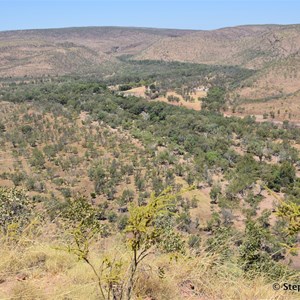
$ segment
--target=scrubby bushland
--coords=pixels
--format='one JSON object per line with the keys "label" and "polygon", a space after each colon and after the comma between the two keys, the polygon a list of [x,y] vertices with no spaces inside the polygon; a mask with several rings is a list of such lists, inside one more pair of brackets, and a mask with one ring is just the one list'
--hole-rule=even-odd
{"label": "scrubby bushland", "polygon": [[[99,210],[83,197],[68,201],[54,223],[49,221],[47,211],[35,210],[42,220],[35,231],[25,231],[16,233],[17,239],[7,239],[2,230],[1,239],[5,238],[1,252],[2,262],[0,266],[0,273],[3,289],[0,293],[1,297],[9,294],[19,298],[22,293],[28,298],[39,298],[50,299],[68,296],[83,299],[88,295],[90,299],[134,299],[138,297],[157,297],[161,299],[177,299],[204,296],[208,299],[213,299],[217,296],[223,299],[236,299],[238,294],[244,298],[252,294],[251,290],[255,287],[255,295],[259,297],[275,297],[271,286],[274,281],[283,282],[296,280],[297,274],[281,264],[271,254],[273,250],[269,247],[279,246],[269,229],[264,226],[266,219],[262,218],[257,222],[249,221],[246,226],[245,233],[238,233],[235,228],[222,224],[212,229],[213,234],[202,241],[179,233],[172,225],[172,219],[176,218],[172,208],[178,195],[166,191],[156,198],[153,194],[145,206],[131,205],[126,226],[120,233],[110,236],[102,220],[98,218]],[[17,203],[20,197],[25,197],[22,193],[7,189],[1,191],[1,199],[8,197]],[[277,290],[276,298],[283,299],[294,296]],[[17,281],[12,283],[13,275],[23,279],[26,286]],[[51,282],[53,276],[63,278],[63,282]],[[285,217],[290,218],[293,214],[286,211]],[[299,225],[297,230],[288,234],[299,233]],[[50,233],[55,230],[55,239]],[[228,288],[223,289],[223,284],[228,284]],[[25,220],[33,221],[32,217]],[[1,224],[2,229],[6,226]]]}
{"label": "scrubby bushland", "polygon": [[[224,105],[223,88],[212,89],[206,100],[207,108],[200,112],[133,97],[123,97],[112,92],[103,84],[65,79],[60,82],[14,85],[1,89],[2,97],[14,104],[3,107],[2,117],[5,122],[5,130],[0,135],[0,143],[7,159],[0,177],[3,182],[28,189],[28,196],[14,196],[18,192],[6,191],[15,199],[27,199],[36,206],[12,202],[12,208],[6,204],[2,207],[16,212],[16,216],[3,227],[6,261],[1,272],[7,282],[11,277],[6,275],[11,256],[20,261],[27,259],[33,263],[24,263],[24,270],[34,278],[32,266],[40,272],[56,272],[67,280],[73,297],[76,288],[83,286],[82,297],[126,299],[137,297],[154,297],[168,300],[167,290],[175,300],[186,296],[237,299],[237,284],[257,286],[260,297],[274,296],[270,291],[266,294],[265,285],[271,290],[270,282],[292,280],[298,275],[282,262],[293,252],[299,230],[299,179],[297,175],[299,164],[298,153],[294,146],[299,135],[299,129],[288,126],[283,127],[268,123],[256,124],[254,118],[225,118],[220,113]],[[22,222],[15,233],[20,241],[28,240],[19,244],[22,254],[8,255],[17,239],[5,239],[10,224]],[[267,192],[281,195],[277,205],[265,211],[261,202],[269,201]],[[218,282],[220,288],[224,275],[233,287],[224,292],[211,283]],[[38,232],[23,230],[32,220],[39,220]],[[41,243],[36,255],[29,248]],[[23,287],[17,285],[14,295],[18,296]],[[186,193],[178,194],[183,188],[194,187]],[[52,258],[58,261],[56,270],[51,263]],[[34,297],[41,291],[32,289]],[[162,194],[168,187],[170,194]],[[8,199],[4,192],[3,203]],[[34,213],[42,216],[34,219]],[[74,254],[80,261],[73,260]],[[77,268],[84,270],[83,275]]]}

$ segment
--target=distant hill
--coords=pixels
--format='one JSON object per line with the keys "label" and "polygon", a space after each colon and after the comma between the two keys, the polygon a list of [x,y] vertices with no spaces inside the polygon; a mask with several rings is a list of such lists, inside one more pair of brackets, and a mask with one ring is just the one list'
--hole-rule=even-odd
{"label": "distant hill", "polygon": [[74,74],[86,74],[98,71],[108,65],[110,71],[106,74],[111,76],[114,72],[112,67],[121,63],[117,58],[126,55],[135,60],[155,60],[189,62],[201,64],[235,66],[257,70],[255,74],[241,83],[231,95],[233,100],[246,101],[256,99],[267,100],[285,97],[294,98],[300,88],[300,81],[298,71],[300,64],[300,25],[255,25],[251,26],[241,26],[208,31],[140,28],[100,27],[30,30],[0,32],[0,77],[14,77]]}
{"label": "distant hill", "polygon": [[75,73],[82,73],[94,70],[106,61],[113,62],[115,57],[122,55],[138,55],[155,43],[162,39],[173,37],[179,37],[183,35],[192,33],[191,31],[152,29],[129,28],[107,27],[90,27],[86,28],[49,29],[41,30],[28,30],[0,32],[0,75],[17,77],[20,76],[34,76]]}
{"label": "distant hill", "polygon": [[219,65],[236,65],[247,68],[258,70],[256,74],[245,81],[237,91],[238,97],[249,99],[264,99],[270,97],[290,96],[300,90],[300,80],[298,72],[300,65],[300,25],[283,26],[271,25],[264,26],[243,26],[230,28],[226,28],[212,31],[197,31],[177,37],[167,37],[160,40],[138,54],[135,58],[140,59],[158,59],[174,61],[179,61]]}

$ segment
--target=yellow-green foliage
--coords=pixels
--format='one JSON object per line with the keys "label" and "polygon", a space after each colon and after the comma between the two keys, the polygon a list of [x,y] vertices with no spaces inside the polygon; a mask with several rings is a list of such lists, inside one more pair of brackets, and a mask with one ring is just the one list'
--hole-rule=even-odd
{"label": "yellow-green foliage", "polygon": [[288,222],[287,233],[290,235],[294,235],[299,233],[300,231],[300,207],[298,204],[291,202],[282,202],[278,208],[277,213],[278,216],[283,218],[284,219]]}
{"label": "yellow-green foliage", "polygon": [[128,224],[125,229],[130,247],[133,251],[137,251],[141,249],[145,251],[155,243],[159,237],[161,233],[161,229],[156,228],[154,223],[155,219],[160,216],[167,213],[167,209],[171,204],[171,200],[173,200],[174,196],[169,195],[165,192],[160,195],[161,196],[156,197],[152,194],[148,204],[145,206],[139,206],[132,204],[129,209],[129,217]]}

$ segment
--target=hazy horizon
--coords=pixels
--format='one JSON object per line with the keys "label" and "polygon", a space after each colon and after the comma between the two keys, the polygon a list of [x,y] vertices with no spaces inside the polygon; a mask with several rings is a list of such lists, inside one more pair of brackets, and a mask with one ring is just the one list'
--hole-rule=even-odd
{"label": "hazy horizon", "polygon": [[245,25],[292,25],[300,23],[298,12],[300,8],[300,3],[294,0],[283,1],[279,0],[275,1],[265,0],[260,1],[240,0],[225,1],[221,0],[203,1],[190,0],[186,1],[178,0],[152,0],[139,1],[113,0],[109,1],[105,0],[96,1],[70,0],[57,1],[41,0],[14,0],[10,1],[0,0],[0,6],[2,14],[0,22],[0,31],[67,28],[74,27],[132,27],[195,30],[213,30],[228,27],[233,27]]}
{"label": "hazy horizon", "polygon": [[229,28],[247,27],[256,26],[300,26],[300,23],[282,24],[278,24],[274,23],[272,24],[241,24],[232,26],[228,26],[211,29],[202,29],[182,28],[178,28],[156,27],[134,26],[129,26],[107,25],[98,25],[80,26],[76,26],[56,27],[34,28],[12,29],[4,30],[0,30],[0,32],[19,31],[49,30],[53,30],[81,28],[118,28],[139,29],[147,29],[152,30],[150,29],[172,30],[193,31],[211,31],[224,29]]}

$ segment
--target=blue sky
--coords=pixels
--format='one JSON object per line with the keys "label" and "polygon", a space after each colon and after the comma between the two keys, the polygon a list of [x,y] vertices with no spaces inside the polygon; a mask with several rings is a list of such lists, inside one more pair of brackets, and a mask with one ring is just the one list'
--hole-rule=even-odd
{"label": "blue sky", "polygon": [[52,28],[82,26],[123,26],[195,29],[213,29],[244,24],[291,24],[300,23],[300,0],[295,0],[228,0],[185,0],[133,0],[129,1],[125,0],[43,0],[28,1],[24,0],[0,0],[0,30],[28,29],[33,28]]}

